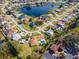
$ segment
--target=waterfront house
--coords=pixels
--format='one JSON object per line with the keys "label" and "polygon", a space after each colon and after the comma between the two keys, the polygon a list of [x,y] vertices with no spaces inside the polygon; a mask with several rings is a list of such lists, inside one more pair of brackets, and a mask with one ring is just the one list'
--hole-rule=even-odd
{"label": "waterfront house", "polygon": [[48,16],[41,16],[41,20],[45,20],[43,21],[47,20]]}
{"label": "waterfront house", "polygon": [[23,21],[24,24],[28,24],[29,22],[29,18],[27,17],[25,17]]}
{"label": "waterfront house", "polygon": [[22,15],[17,18],[21,19],[24,19],[25,17],[26,16]]}
{"label": "waterfront house", "polygon": [[34,27],[36,24],[33,22],[32,21],[29,25],[32,27]]}

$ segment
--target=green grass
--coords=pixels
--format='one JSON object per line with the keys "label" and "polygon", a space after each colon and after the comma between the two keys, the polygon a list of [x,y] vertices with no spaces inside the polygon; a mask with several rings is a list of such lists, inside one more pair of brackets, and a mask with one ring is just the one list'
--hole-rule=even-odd
{"label": "green grass", "polygon": [[38,34],[40,33],[36,32],[32,34],[34,35],[32,36],[35,36],[40,35]]}
{"label": "green grass", "polygon": [[77,27],[71,30],[70,32],[73,32],[79,34],[79,19],[77,19]]}
{"label": "green grass", "polygon": [[32,51],[34,51],[38,48],[35,46],[33,46],[31,47]]}
{"label": "green grass", "polygon": [[24,29],[29,31],[37,29],[34,27],[30,27],[30,26],[26,24],[26,25],[23,26]]}
{"label": "green grass", "polygon": [[77,28],[72,29],[71,32],[79,33],[79,27],[75,27]]}
{"label": "green grass", "polygon": [[26,30],[30,30],[28,25],[24,25],[23,28]]}

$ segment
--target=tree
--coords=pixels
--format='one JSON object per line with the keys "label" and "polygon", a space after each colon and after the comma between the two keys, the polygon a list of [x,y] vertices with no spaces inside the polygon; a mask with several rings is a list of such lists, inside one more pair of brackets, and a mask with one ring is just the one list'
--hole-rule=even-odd
{"label": "tree", "polygon": [[44,3],[40,2],[40,5],[43,6],[43,4]]}
{"label": "tree", "polygon": [[37,3],[35,3],[37,7],[39,7],[39,3],[35,2]]}
{"label": "tree", "polygon": [[72,46],[78,43],[79,41],[79,37],[75,35],[69,35],[64,38],[65,39],[64,42],[67,46]]}
{"label": "tree", "polygon": [[32,22],[33,20],[33,18],[31,18],[30,17],[29,22]]}
{"label": "tree", "polygon": [[27,58],[25,59],[32,59],[32,57],[31,56],[27,56]]}
{"label": "tree", "polygon": [[2,43],[2,45],[0,45],[0,59],[17,59],[15,56],[14,58],[10,52],[10,48],[9,50],[8,44],[9,43],[6,42]]}
{"label": "tree", "polygon": [[[74,54],[78,52],[79,46],[78,48],[79,44],[79,36],[77,35],[69,35],[64,38],[64,43],[63,43],[68,52]],[[68,48],[68,49],[67,50],[67,48]],[[71,50],[71,51],[70,52],[70,50]]]}
{"label": "tree", "polygon": [[12,40],[10,37],[6,36],[5,37],[6,40],[4,41],[8,42]]}
{"label": "tree", "polygon": [[31,49],[28,44],[20,44],[19,42],[15,41],[14,41],[10,43],[14,46],[18,53],[18,57],[20,57],[22,59],[26,59],[27,56],[31,55],[32,52]]}
{"label": "tree", "polygon": [[43,59],[43,55],[38,54],[40,53],[33,52],[31,56],[30,55],[31,59]]}
{"label": "tree", "polygon": [[19,23],[17,24],[22,24],[24,22],[21,20],[17,22]]}
{"label": "tree", "polygon": [[0,44],[0,59],[21,59],[19,58],[23,59],[26,59],[26,57],[31,55],[32,52],[31,49],[28,44],[22,44],[18,41],[12,41],[8,42],[4,42],[1,46]]}
{"label": "tree", "polygon": [[14,57],[18,55],[18,53],[14,46],[9,42],[8,45],[10,52]]}
{"label": "tree", "polygon": [[37,21],[34,23],[38,26],[42,25],[44,23],[41,21]]}

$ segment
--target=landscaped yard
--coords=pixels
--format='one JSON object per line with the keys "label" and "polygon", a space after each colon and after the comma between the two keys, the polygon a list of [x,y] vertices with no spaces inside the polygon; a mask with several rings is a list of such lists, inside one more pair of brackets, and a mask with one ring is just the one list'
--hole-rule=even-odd
{"label": "landscaped yard", "polygon": [[79,34],[79,18],[77,21],[77,27],[71,30],[71,32],[73,32]]}
{"label": "landscaped yard", "polygon": [[73,29],[70,31],[78,34],[79,34],[79,27],[77,27]]}
{"label": "landscaped yard", "polygon": [[24,29],[29,31],[33,30],[37,30],[36,29],[35,27],[30,27],[30,26],[26,24],[26,25],[23,26]]}
{"label": "landscaped yard", "polygon": [[79,19],[77,19],[76,24],[77,22],[77,27],[73,29],[70,30],[72,31],[69,31],[77,34],[79,34]]}

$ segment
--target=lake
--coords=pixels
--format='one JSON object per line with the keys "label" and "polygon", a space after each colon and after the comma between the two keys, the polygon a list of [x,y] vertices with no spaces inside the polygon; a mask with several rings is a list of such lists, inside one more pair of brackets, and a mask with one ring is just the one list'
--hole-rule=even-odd
{"label": "lake", "polygon": [[21,12],[29,16],[38,17],[49,12],[50,11],[58,7],[59,6],[57,6],[53,4],[46,4],[48,5],[40,6],[27,6],[27,5],[21,8],[20,9]]}

